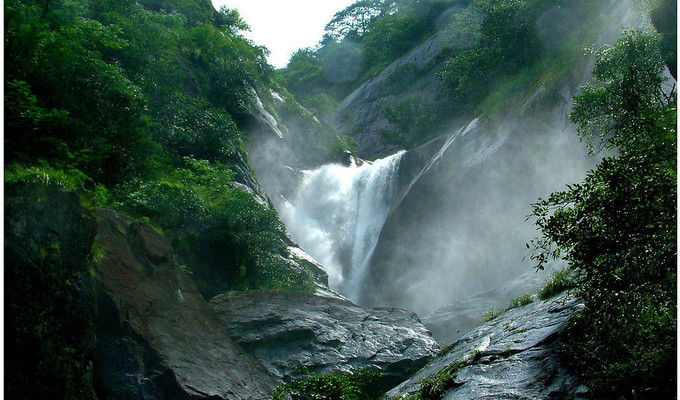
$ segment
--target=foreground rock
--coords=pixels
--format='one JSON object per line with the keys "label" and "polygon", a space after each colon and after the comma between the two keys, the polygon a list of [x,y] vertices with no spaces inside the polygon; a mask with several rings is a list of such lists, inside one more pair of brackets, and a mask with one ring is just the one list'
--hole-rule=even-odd
{"label": "foreground rock", "polygon": [[[462,337],[444,354],[434,360],[408,380],[387,393],[386,398],[400,398],[419,391],[424,386],[439,379],[441,383],[441,399],[478,399],[482,398],[505,399],[587,399],[588,389],[580,384],[576,377],[570,374],[560,362],[554,350],[567,320],[581,305],[573,298],[564,294],[546,302],[538,301],[524,307],[508,311],[484,325]],[[460,368],[447,379],[441,379],[456,363]]]}
{"label": "foreground rock", "polygon": [[232,293],[217,296],[210,301],[229,335],[247,351],[263,363],[272,374],[284,379],[290,378],[290,371],[297,367],[307,367],[311,372],[326,373],[371,368],[381,369],[389,381],[399,382],[424,365],[438,352],[438,345],[414,313],[397,309],[368,309],[360,307],[344,299],[324,297],[310,294],[261,291]]}
{"label": "foreground rock", "polygon": [[274,388],[274,380],[261,365],[230,340],[219,324],[212,310],[200,295],[194,283],[176,264],[171,247],[160,235],[144,224],[130,220],[111,210],[98,210],[95,246],[103,250],[96,277],[103,288],[98,298],[99,314],[94,371],[98,397],[110,399],[225,399],[263,398]]}

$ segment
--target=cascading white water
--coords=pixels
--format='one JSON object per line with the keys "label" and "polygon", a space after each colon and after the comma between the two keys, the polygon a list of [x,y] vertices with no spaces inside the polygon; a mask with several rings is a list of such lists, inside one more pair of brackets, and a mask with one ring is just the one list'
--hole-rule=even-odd
{"label": "cascading white water", "polygon": [[290,234],[304,249],[324,266],[329,274],[330,286],[355,302],[360,302],[362,284],[365,277],[368,262],[377,242],[380,231],[388,215],[394,199],[397,174],[403,151],[385,158],[358,166],[347,167],[335,164],[326,165],[311,171],[306,171],[295,198],[291,201],[285,202],[280,214]]}

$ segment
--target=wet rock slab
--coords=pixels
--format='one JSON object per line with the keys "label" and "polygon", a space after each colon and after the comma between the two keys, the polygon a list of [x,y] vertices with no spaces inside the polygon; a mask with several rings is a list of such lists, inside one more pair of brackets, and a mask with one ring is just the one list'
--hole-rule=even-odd
{"label": "wet rock slab", "polygon": [[176,264],[171,246],[167,241],[145,224],[133,221],[114,211],[101,209],[97,213],[97,233],[95,244],[103,253],[96,275],[100,287],[98,299],[99,315],[94,371],[98,397],[110,399],[212,399],[237,400],[251,397],[264,398],[274,389],[275,380],[260,364],[232,342],[221,327],[211,308],[199,293],[195,284]]}
{"label": "wet rock slab", "polygon": [[566,293],[547,301],[537,301],[529,305],[508,311],[484,325],[466,334],[453,344],[449,350],[435,359],[409,379],[387,393],[386,398],[399,399],[419,390],[423,381],[450,365],[457,362],[464,365],[457,374],[453,382],[441,398],[446,400],[475,399],[576,399],[587,398],[588,390],[562,364],[554,350],[569,317],[581,307],[578,301]]}
{"label": "wet rock slab", "polygon": [[281,379],[288,379],[295,367],[307,367],[311,372],[326,373],[355,370],[367,368],[379,369],[396,384],[423,366],[439,351],[439,347],[415,313],[398,309],[369,309],[360,307],[343,298],[318,296],[313,294],[258,291],[231,293],[217,296],[210,301],[230,337],[266,366],[271,373]]}

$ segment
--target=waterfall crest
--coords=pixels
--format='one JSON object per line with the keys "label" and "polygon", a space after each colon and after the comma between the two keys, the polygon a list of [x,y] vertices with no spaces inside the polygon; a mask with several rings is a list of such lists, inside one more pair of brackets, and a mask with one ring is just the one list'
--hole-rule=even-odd
{"label": "waterfall crest", "polygon": [[377,243],[379,234],[392,206],[395,197],[397,174],[403,150],[391,156],[358,166],[344,166],[336,164],[325,165],[317,169],[304,172],[304,177],[293,200],[284,202],[280,215],[290,234],[304,249],[324,266],[329,275],[330,286],[355,302],[361,302],[361,290],[369,259]]}

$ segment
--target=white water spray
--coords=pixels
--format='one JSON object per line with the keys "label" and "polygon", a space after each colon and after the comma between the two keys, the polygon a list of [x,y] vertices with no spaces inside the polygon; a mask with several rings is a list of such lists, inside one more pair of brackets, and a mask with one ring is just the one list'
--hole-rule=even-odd
{"label": "white water spray", "polygon": [[361,302],[361,290],[368,262],[377,243],[379,234],[392,206],[395,195],[397,173],[403,151],[385,158],[358,166],[347,167],[335,164],[326,165],[311,171],[306,171],[294,200],[284,204],[280,214],[290,234],[308,253],[321,262],[329,274],[330,286],[355,302]]}

